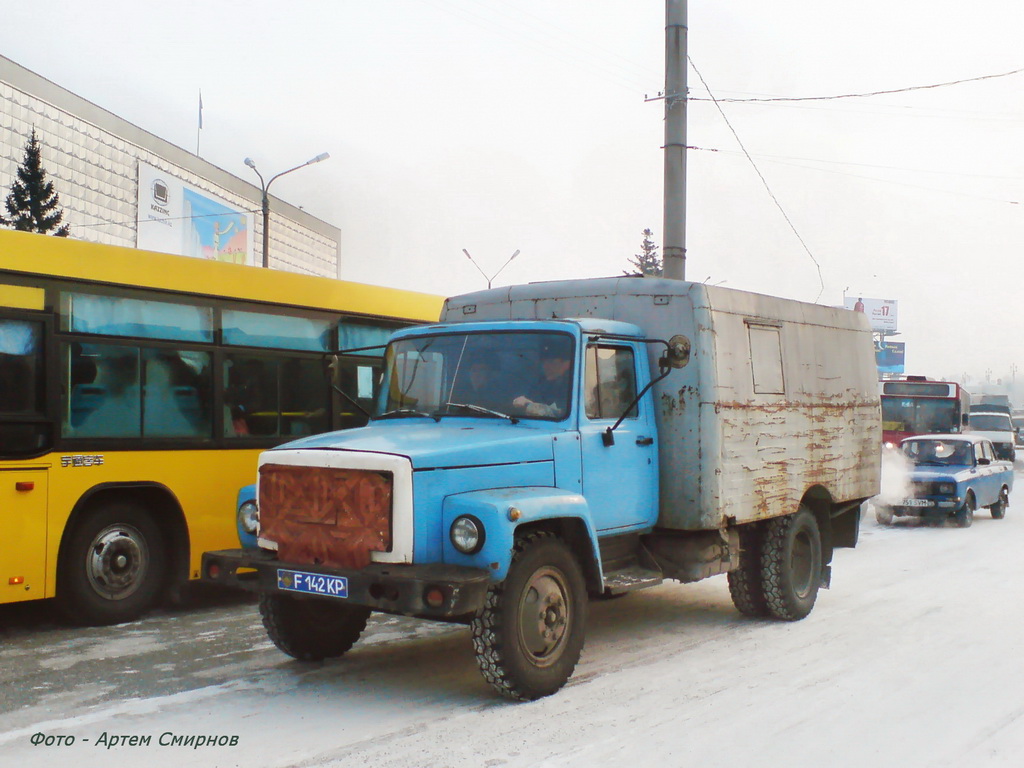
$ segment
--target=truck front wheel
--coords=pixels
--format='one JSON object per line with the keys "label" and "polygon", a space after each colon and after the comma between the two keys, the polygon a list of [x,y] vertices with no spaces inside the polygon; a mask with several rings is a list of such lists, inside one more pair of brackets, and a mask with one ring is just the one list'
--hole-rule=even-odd
{"label": "truck front wheel", "polygon": [[552,694],[561,688],[572,674],[582,652],[587,614],[587,603],[585,583],[579,564],[565,544],[551,534],[538,532],[529,535],[517,542],[508,574],[504,582],[490,587],[485,605],[478,611],[471,624],[474,650],[483,676],[499,693],[511,699],[528,701]]}
{"label": "truck front wheel", "polygon": [[273,643],[283,652],[301,661],[316,661],[338,657],[349,651],[364,630],[371,611],[366,607],[277,594],[260,594],[259,607],[265,629]]}
{"label": "truck front wheel", "polygon": [[773,518],[765,523],[762,558],[763,585],[768,611],[775,618],[792,621],[806,617],[813,608],[822,578],[822,549],[820,532],[817,520],[807,507],[802,505],[795,514]]}

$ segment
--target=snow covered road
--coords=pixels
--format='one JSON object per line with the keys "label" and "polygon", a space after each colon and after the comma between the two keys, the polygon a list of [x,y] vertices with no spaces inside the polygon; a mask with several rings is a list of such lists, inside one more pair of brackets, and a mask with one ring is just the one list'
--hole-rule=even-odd
{"label": "snow covered road", "polygon": [[[790,624],[746,619],[733,609],[724,576],[689,586],[669,584],[617,600],[593,602],[584,657],[568,685],[558,695],[528,704],[508,703],[493,693],[477,672],[467,628],[375,615],[364,638],[346,658],[321,664],[301,665],[278,652],[267,640],[253,604],[230,601],[181,613],[162,613],[124,627],[73,629],[32,623],[4,631],[0,648],[0,765],[97,767],[130,761],[147,766],[600,766],[647,765],[1018,766],[1024,753],[1024,556],[1024,504],[1012,498],[1006,519],[997,522],[981,510],[969,530],[901,522],[888,529],[864,519],[859,548],[836,552],[832,585],[806,620]],[[188,736],[238,737],[234,745],[194,747]],[[33,735],[76,737],[72,745],[33,745]],[[149,738],[149,744],[109,746],[112,736]]]}

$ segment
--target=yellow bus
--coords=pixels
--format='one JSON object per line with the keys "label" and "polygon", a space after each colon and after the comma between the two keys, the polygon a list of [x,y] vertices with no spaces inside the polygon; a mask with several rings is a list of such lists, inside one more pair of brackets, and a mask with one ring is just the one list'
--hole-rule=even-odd
{"label": "yellow bus", "polygon": [[0,604],[55,597],[62,612],[78,623],[109,624],[131,620],[199,573],[203,551],[237,546],[234,511],[237,489],[254,481],[259,451],[306,434],[361,425],[365,419],[351,403],[372,404],[383,350],[366,349],[356,357],[345,356],[336,391],[324,369],[330,351],[380,345],[396,327],[438,319],[441,297],[329,279],[11,231],[0,231]]}

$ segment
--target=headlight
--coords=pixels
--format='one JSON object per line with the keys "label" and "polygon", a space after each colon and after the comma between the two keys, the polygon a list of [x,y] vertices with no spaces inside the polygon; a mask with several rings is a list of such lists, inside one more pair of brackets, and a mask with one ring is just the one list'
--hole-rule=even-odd
{"label": "headlight", "polygon": [[951,494],[955,493],[956,489],[956,485],[948,483],[940,483],[938,486],[938,490],[940,494]]}
{"label": "headlight", "polygon": [[454,547],[460,552],[467,555],[479,552],[485,542],[485,532],[482,523],[473,516],[465,515],[454,519],[450,529],[450,540]]}
{"label": "headlight", "polygon": [[253,501],[245,501],[239,508],[237,514],[238,524],[242,531],[249,534],[254,534],[257,532],[259,516],[257,504]]}

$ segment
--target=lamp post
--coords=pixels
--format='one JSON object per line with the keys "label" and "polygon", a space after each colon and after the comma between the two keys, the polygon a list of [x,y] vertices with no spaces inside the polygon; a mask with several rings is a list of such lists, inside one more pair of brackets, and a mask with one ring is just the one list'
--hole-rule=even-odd
{"label": "lamp post", "polygon": [[262,252],[263,268],[269,268],[269,216],[270,212],[268,190],[273,181],[282,176],[309,165],[323,161],[329,158],[329,153],[324,152],[301,164],[277,174],[265,182],[254,161],[250,158],[245,158],[244,164],[252,169],[261,181],[263,229],[262,238],[263,245]]}
{"label": "lamp post", "polygon": [[491,288],[493,279],[497,277],[500,272],[519,255],[520,251],[518,248],[503,265],[499,270],[489,277],[483,271],[465,248],[463,252],[471,262],[481,273],[487,281],[487,286],[489,290]]}

